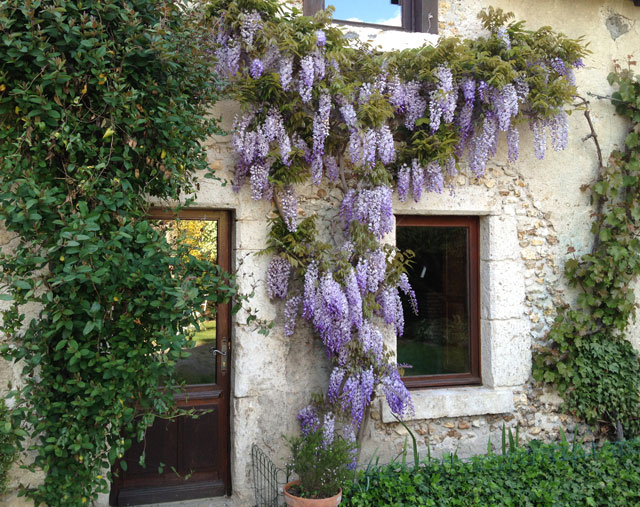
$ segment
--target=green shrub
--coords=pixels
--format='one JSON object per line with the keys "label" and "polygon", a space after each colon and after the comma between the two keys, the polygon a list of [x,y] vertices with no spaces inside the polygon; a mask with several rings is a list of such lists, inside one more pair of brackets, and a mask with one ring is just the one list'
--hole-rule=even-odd
{"label": "green shrub", "polygon": [[640,439],[617,443],[608,443],[597,451],[586,451],[580,446],[567,444],[551,445],[535,442],[504,455],[477,456],[468,461],[451,456],[438,460],[429,460],[417,467],[394,464],[371,468],[361,473],[356,482],[346,487],[344,506],[434,506],[507,505],[529,506],[540,505],[638,505],[640,501]]}
{"label": "green shrub", "polygon": [[6,492],[9,471],[16,457],[15,436],[12,425],[9,420],[6,406],[4,400],[0,399],[0,495]]}
{"label": "green shrub", "polygon": [[324,429],[317,429],[288,441],[291,447],[292,461],[290,468],[300,478],[300,483],[292,493],[296,496],[315,499],[328,498],[338,494],[341,485],[348,481],[353,475],[353,471],[348,468],[353,461],[356,444],[345,439],[340,435],[336,434],[331,436],[331,441],[326,441]]}

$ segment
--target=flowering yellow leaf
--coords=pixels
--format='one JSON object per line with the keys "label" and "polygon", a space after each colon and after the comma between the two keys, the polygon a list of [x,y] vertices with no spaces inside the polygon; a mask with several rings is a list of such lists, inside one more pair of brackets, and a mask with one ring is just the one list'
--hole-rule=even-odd
{"label": "flowering yellow leaf", "polygon": [[166,151],[163,149],[161,152],[161,159],[164,159],[166,156]]}
{"label": "flowering yellow leaf", "polygon": [[104,136],[103,134],[103,139],[110,137],[115,133],[114,128],[113,130],[110,126],[105,132]]}

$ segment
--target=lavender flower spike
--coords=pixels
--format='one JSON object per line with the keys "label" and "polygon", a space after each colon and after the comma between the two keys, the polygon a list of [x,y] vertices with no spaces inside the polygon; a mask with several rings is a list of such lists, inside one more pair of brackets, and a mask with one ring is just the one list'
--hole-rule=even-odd
{"label": "lavender flower spike", "polygon": [[269,265],[267,273],[267,291],[270,298],[279,298],[283,299],[286,297],[288,289],[288,282],[291,271],[291,266],[288,260],[278,256],[274,256]]}
{"label": "lavender flower spike", "polygon": [[264,67],[262,62],[260,59],[256,58],[252,62],[250,69],[250,74],[253,79],[258,79],[262,74],[264,70]]}

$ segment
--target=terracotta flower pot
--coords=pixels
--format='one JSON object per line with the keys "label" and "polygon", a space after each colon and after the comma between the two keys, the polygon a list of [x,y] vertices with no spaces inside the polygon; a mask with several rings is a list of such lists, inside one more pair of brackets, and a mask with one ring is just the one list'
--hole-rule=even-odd
{"label": "terracotta flower pot", "polygon": [[317,499],[302,498],[295,496],[288,492],[288,489],[292,486],[298,485],[300,481],[296,480],[288,483],[284,486],[284,496],[286,505],[293,507],[336,507],[341,503],[342,497],[342,489],[335,495],[329,498]]}

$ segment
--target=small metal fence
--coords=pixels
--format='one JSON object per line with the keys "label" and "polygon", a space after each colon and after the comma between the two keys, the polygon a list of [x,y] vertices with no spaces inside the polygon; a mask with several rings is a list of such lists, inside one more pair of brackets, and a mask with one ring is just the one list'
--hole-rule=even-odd
{"label": "small metal fence", "polygon": [[284,504],[282,490],[289,478],[286,470],[276,467],[266,454],[254,443],[251,450],[252,466],[252,471],[254,486],[256,507],[278,507]]}

